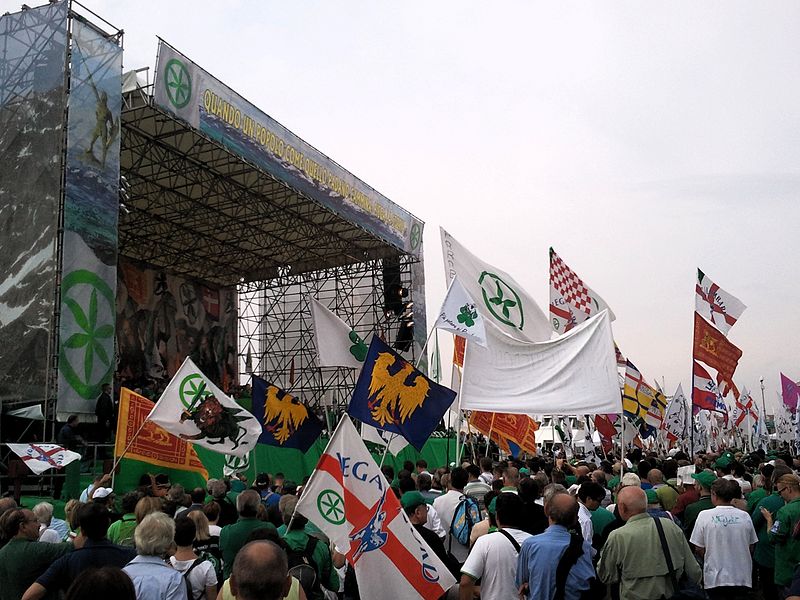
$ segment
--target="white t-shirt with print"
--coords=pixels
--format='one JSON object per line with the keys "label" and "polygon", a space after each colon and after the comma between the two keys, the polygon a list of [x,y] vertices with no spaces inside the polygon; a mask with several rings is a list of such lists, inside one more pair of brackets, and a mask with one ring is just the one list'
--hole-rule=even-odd
{"label": "white t-shirt with print", "polygon": [[[212,562],[205,560],[192,569],[188,576],[188,579],[191,586],[194,598],[199,598],[204,591],[208,587],[217,585],[217,578]],[[169,558],[171,563],[175,569],[183,574],[189,569],[195,560],[176,560],[174,556]],[[215,599],[205,599],[209,600]]]}
{"label": "white t-shirt with print", "polygon": [[[461,572],[476,579],[481,578],[481,600],[506,600],[519,597],[515,582],[518,559],[518,553],[508,538],[502,532],[494,532],[482,536],[477,539],[462,568]],[[521,545],[527,538],[531,537],[529,533],[513,528],[504,529]]]}
{"label": "white t-shirt with print", "polygon": [[705,548],[704,569],[704,584],[706,589],[723,586],[741,586],[752,587],[752,560],[749,546],[756,543],[758,538],[749,513],[732,506],[720,506],[702,511],[698,516],[689,542],[697,546]]}

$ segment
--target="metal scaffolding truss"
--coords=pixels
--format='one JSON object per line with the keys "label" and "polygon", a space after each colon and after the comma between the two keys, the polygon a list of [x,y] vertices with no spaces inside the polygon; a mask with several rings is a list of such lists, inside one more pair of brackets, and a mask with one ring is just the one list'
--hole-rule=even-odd
{"label": "metal scaffolding truss", "polygon": [[[261,376],[317,408],[328,406],[339,412],[348,401],[357,375],[350,368],[317,368],[308,296],[314,296],[350,325],[368,343],[373,331],[393,343],[401,326],[399,315],[385,309],[387,269],[411,297],[413,269],[422,259],[408,255],[355,224],[326,209],[153,104],[149,87],[138,87],[123,94],[121,171],[130,189],[119,225],[119,255],[164,269],[175,274],[221,286],[236,286],[239,293],[240,372],[248,371]],[[414,357],[413,343],[407,354]]]}
{"label": "metal scaffolding truss", "polygon": [[[391,343],[396,339],[400,328],[400,317],[385,309],[384,285],[387,266],[397,267],[396,260],[376,260],[294,275],[288,274],[272,280],[240,285],[240,338],[242,342],[243,367],[301,398],[305,402],[314,407],[329,407],[334,415],[341,414],[349,401],[357,373],[348,368],[321,368],[317,366],[313,326],[308,298],[316,298],[349,325],[368,344],[374,333]],[[417,260],[405,255],[399,261],[399,284],[411,291],[411,266]],[[414,360],[413,345],[405,357]]]}

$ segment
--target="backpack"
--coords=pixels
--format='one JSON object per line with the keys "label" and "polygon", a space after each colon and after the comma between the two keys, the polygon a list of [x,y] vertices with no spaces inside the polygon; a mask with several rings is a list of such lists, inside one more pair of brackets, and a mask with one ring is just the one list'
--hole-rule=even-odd
{"label": "backpack", "polygon": [[313,555],[318,539],[310,535],[304,548],[300,550],[295,550],[288,546],[286,550],[288,561],[288,574],[298,580],[306,595],[309,600],[313,600],[320,599],[324,597],[321,589],[321,585],[317,573],[317,565],[313,559]]}
{"label": "backpack", "polygon": [[450,544],[451,548],[453,539],[464,546],[468,546],[471,532],[475,524],[482,519],[480,507],[474,498],[467,496],[462,496],[458,505],[456,506],[449,530],[450,536]]}
{"label": "backpack", "polygon": [[194,596],[192,586],[188,578],[189,575],[195,567],[203,563],[206,560],[200,556],[199,558],[195,559],[188,569],[182,574],[183,579],[186,586],[188,600],[200,600],[204,597],[206,592],[205,586],[199,596],[196,597]]}

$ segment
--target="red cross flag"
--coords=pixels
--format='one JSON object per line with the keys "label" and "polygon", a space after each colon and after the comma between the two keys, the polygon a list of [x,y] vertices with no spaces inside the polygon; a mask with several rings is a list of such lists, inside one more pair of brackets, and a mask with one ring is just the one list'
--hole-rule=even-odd
{"label": "red cross flag", "polygon": [[354,567],[361,598],[380,598],[389,596],[406,599],[437,599],[455,584],[455,579],[412,526],[386,479],[366,448],[348,416],[344,415],[303,492],[296,509],[326,534]]}
{"label": "red cross flag", "polygon": [[26,443],[15,444],[9,443],[7,445],[15,454],[21,458],[34,474],[38,475],[51,468],[55,468],[59,469],[72,462],[81,458],[81,455],[75,452],[67,450],[58,445],[52,444],[24,444]]}
{"label": "red cross flag", "polygon": [[702,271],[698,268],[698,281],[696,285],[696,311],[723,333],[727,336],[729,330],[741,315],[746,307],[740,300],[723,290],[706,276]]}

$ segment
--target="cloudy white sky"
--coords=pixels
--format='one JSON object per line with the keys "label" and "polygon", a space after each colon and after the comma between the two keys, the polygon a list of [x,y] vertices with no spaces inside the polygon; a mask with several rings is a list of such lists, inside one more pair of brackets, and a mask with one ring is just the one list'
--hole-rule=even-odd
{"label": "cloudy white sky", "polygon": [[[125,31],[125,68],[154,65],[158,34],[287,127],[377,189],[424,220],[429,314],[436,311],[445,289],[438,228],[443,226],[480,257],[511,273],[547,310],[549,245],[614,308],[616,341],[648,379],[664,380],[670,393],[680,381],[690,387],[693,298],[696,267],[749,306],[728,337],[744,351],[736,381],[757,391],[759,377],[764,376],[768,403],[774,398],[781,370],[800,380],[798,234],[800,226],[800,35],[800,4],[793,2],[502,2],[445,1],[429,2],[319,1],[313,2],[87,1],[88,6]],[[0,0],[0,11],[18,10],[18,4]]]}

